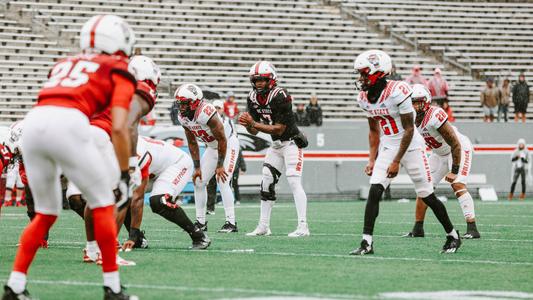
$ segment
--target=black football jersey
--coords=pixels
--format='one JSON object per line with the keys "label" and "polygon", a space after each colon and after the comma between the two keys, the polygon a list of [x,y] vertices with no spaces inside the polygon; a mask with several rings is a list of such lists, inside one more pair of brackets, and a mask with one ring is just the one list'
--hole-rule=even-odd
{"label": "black football jersey", "polygon": [[289,140],[299,132],[296,123],[292,109],[292,98],[284,89],[277,87],[273,88],[266,97],[259,95],[253,90],[250,92],[247,100],[247,108],[254,121],[270,125],[278,124],[282,124],[286,125],[286,129],[282,135],[271,135],[272,140],[278,140],[285,141]]}

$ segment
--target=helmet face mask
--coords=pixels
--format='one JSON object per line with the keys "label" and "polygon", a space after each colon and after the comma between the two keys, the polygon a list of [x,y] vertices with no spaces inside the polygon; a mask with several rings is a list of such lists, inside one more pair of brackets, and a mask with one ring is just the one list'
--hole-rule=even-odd
{"label": "helmet face mask", "polygon": [[[262,95],[266,94],[277,85],[277,73],[275,68],[270,62],[266,61],[260,61],[253,65],[250,70],[249,74],[250,82],[253,88],[257,93]],[[257,83],[260,83],[261,87],[258,87]]]}
{"label": "helmet face mask", "polygon": [[425,97],[420,97],[422,98],[412,98],[412,103],[413,107],[418,115],[424,115],[429,108],[429,103]]}
{"label": "helmet face mask", "polygon": [[180,114],[192,120],[194,116],[195,112],[203,98],[203,93],[199,87],[193,84],[183,84],[177,89],[174,95],[179,108]]}
{"label": "helmet face mask", "polygon": [[355,83],[356,89],[359,89],[363,91],[368,91],[371,87],[375,85],[379,79],[384,77],[384,74],[381,72],[377,72],[373,74],[370,74],[370,69],[368,68],[361,68],[363,69],[356,70],[356,72],[360,76],[356,79]]}
{"label": "helmet face mask", "polygon": [[412,104],[417,114],[417,116],[423,116],[429,109],[431,104],[432,98],[431,100],[431,95],[425,86],[424,86],[420,84],[416,84],[414,85],[413,85],[411,97]]}

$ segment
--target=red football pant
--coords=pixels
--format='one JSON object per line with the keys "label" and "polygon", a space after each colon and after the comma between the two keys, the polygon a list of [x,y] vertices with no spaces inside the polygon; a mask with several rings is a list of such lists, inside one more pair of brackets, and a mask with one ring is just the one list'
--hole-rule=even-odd
{"label": "red football pant", "polygon": [[117,251],[116,242],[117,230],[115,218],[115,205],[100,207],[92,210],[94,227],[94,234],[102,255],[102,268],[104,273],[117,271],[118,267],[116,260]]}
{"label": "red football pant", "polygon": [[46,215],[37,213],[35,217],[26,228],[22,234],[20,240],[20,245],[17,252],[14,264],[13,270],[19,272],[26,274],[30,265],[46,234],[55,222],[58,216],[53,215]]}

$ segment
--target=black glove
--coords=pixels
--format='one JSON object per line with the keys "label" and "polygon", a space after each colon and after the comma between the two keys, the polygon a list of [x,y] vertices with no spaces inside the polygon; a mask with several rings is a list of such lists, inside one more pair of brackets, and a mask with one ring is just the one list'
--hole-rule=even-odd
{"label": "black glove", "polygon": [[128,206],[132,197],[132,191],[130,188],[130,175],[128,169],[127,171],[123,171],[121,172],[121,176],[117,189],[115,192],[116,202],[118,209],[122,209]]}
{"label": "black glove", "polygon": [[299,133],[292,137],[292,139],[298,147],[302,149],[307,147],[309,143],[308,142],[307,138],[304,133],[300,131]]}
{"label": "black glove", "polygon": [[129,240],[133,241],[135,243],[133,247],[134,248],[148,248],[148,243],[144,235],[144,231],[139,230],[138,228],[132,228],[134,227],[130,228],[129,236]]}

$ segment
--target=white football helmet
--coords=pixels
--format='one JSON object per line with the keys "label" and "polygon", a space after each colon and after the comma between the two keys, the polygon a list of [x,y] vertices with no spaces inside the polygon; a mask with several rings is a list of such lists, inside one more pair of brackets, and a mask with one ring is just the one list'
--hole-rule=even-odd
{"label": "white football helmet", "polygon": [[135,35],[133,31],[126,21],[120,17],[113,15],[97,15],[88,20],[83,26],[80,33],[80,48],[83,50],[95,50],[109,54],[113,54],[118,51],[122,51],[129,57],[132,53],[135,42]]}
{"label": "white football helmet", "polygon": [[9,127],[9,135],[8,133],[9,138],[6,144],[10,147],[14,154],[20,154],[21,152],[22,135],[23,129],[24,124],[23,121],[19,121],[14,123]]}
{"label": "white football helmet", "polygon": [[147,80],[152,82],[156,87],[159,83],[161,78],[161,72],[159,68],[152,59],[146,56],[142,55],[136,55],[131,58],[128,68],[130,72],[135,76],[136,80],[143,81]]}
{"label": "white football helmet", "polygon": [[[264,93],[271,89],[277,85],[277,72],[273,64],[267,61],[259,61],[252,66],[249,71],[250,81],[253,88],[255,90],[259,93]],[[268,80],[268,89],[257,89],[255,83],[257,79],[263,79]]]}
{"label": "white football helmet", "polygon": [[[412,87],[412,91],[411,98],[414,105],[413,105],[417,113],[425,113],[429,108],[431,104],[432,100],[431,95],[427,88],[424,85],[420,84],[414,84]],[[415,103],[418,102],[422,102],[422,106]]]}
{"label": "white football helmet", "polygon": [[[379,79],[384,77],[390,74],[392,69],[392,61],[389,55],[383,51],[379,50],[369,50],[362,53],[355,59],[354,64],[354,68],[355,72],[360,74],[360,78],[358,80],[362,85],[362,90],[367,90],[375,84]],[[356,82],[356,86],[358,86],[357,81]]]}
{"label": "white football helmet", "polygon": [[189,83],[186,83],[179,86],[175,92],[174,96],[177,101],[178,105],[179,105],[180,113],[191,118],[203,98],[203,93],[201,89],[197,85]]}

